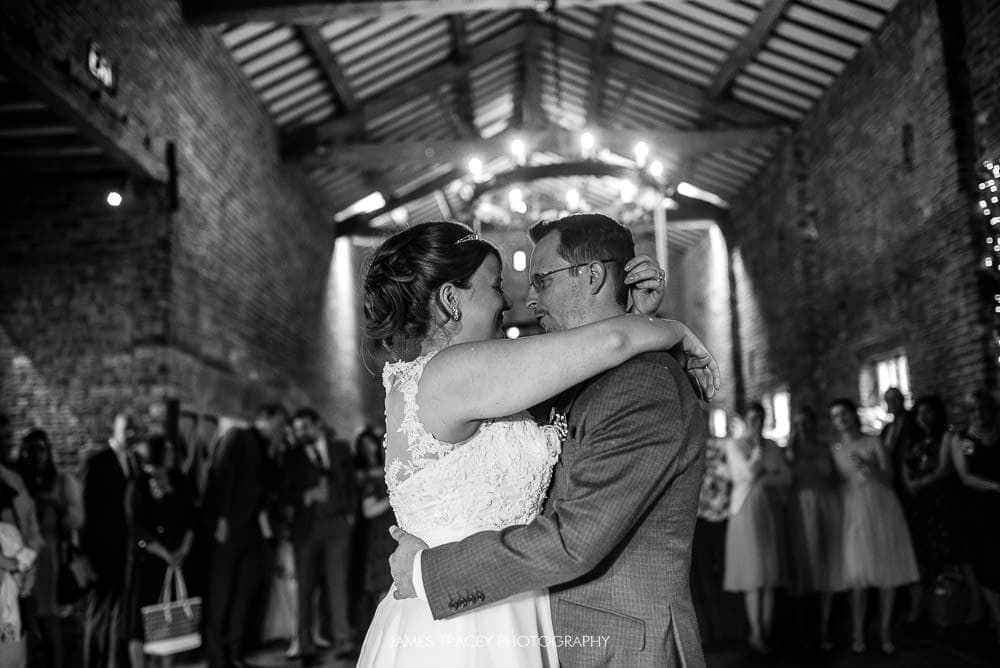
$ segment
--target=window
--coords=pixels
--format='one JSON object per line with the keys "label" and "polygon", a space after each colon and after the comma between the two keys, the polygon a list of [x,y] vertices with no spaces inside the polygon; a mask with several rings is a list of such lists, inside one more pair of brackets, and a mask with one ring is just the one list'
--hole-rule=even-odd
{"label": "window", "polygon": [[860,411],[863,428],[875,431],[879,430],[889,421],[883,400],[885,392],[890,388],[896,388],[900,390],[904,398],[905,407],[909,408],[912,404],[912,400],[908,362],[905,352],[897,350],[884,355],[873,357],[862,369],[859,377]]}
{"label": "window", "polygon": [[728,433],[728,417],[724,409],[717,408],[712,410],[710,424],[710,433],[713,438],[725,438]]}
{"label": "window", "polygon": [[791,423],[790,406],[790,394],[786,389],[776,390],[773,394],[767,394],[763,396],[761,402],[765,409],[766,415],[763,433],[765,437],[772,439],[782,446],[786,445],[790,432]]}

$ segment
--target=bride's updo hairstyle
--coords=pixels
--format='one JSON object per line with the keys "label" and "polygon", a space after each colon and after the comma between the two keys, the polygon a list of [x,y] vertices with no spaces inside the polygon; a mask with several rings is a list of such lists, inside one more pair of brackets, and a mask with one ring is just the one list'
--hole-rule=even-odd
{"label": "bride's updo hairstyle", "polygon": [[364,280],[365,334],[389,351],[401,356],[407,347],[420,341],[427,335],[437,309],[447,314],[445,307],[437,303],[436,292],[442,285],[449,282],[461,288],[467,288],[470,278],[490,254],[501,260],[499,251],[491,244],[478,238],[470,228],[455,222],[429,222],[413,226],[388,238],[372,255]]}

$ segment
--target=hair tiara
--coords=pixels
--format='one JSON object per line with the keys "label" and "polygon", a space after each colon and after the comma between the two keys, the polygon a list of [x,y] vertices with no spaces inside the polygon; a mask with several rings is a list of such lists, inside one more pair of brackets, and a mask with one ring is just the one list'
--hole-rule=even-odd
{"label": "hair tiara", "polygon": [[454,244],[455,245],[461,244],[465,242],[472,241],[478,241],[479,237],[478,233],[473,232],[473,233],[467,235],[457,240]]}

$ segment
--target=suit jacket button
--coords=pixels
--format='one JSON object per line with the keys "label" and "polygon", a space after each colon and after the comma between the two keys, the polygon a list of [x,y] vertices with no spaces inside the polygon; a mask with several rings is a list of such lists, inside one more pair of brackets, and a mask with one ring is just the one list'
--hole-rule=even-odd
{"label": "suit jacket button", "polygon": [[479,603],[485,601],[485,595],[481,592],[480,591],[477,595],[476,599]]}

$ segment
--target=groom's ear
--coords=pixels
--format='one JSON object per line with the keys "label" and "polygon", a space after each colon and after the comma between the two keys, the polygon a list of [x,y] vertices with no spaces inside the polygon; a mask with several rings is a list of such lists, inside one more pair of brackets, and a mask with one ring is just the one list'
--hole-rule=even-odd
{"label": "groom's ear", "polygon": [[586,270],[588,273],[590,293],[594,295],[598,294],[608,281],[609,277],[606,267],[604,263],[595,261],[589,264]]}

